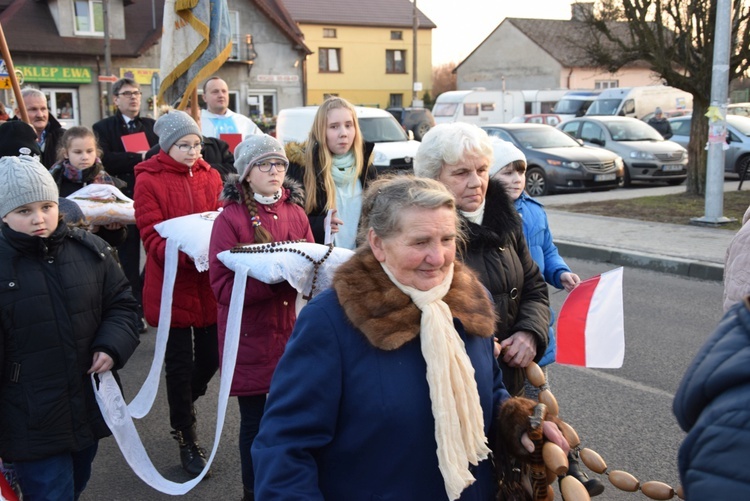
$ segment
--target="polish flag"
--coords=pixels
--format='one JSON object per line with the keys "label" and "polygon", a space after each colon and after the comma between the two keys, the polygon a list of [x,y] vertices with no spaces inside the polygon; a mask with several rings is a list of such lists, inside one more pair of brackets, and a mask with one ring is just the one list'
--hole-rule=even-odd
{"label": "polish flag", "polygon": [[624,356],[624,322],[622,284],[623,268],[621,267],[583,281],[569,294],[562,306],[557,323],[557,354],[556,359],[558,363],[596,368],[622,368]]}

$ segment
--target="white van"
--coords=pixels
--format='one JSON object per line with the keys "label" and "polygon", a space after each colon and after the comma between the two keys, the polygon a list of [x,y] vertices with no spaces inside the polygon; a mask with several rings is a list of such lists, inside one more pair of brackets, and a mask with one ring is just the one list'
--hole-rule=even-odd
{"label": "white van", "polygon": [[665,111],[692,109],[693,97],[690,93],[669,86],[656,85],[625,88],[614,88],[603,90],[589,108],[586,115],[615,115],[640,118],[647,114],[652,112],[658,107]]}
{"label": "white van", "polygon": [[[400,125],[390,113],[381,109],[355,106],[360,128],[364,139],[375,144],[373,154],[373,164],[380,170],[392,169],[399,170],[408,170],[413,168],[413,160],[420,143],[411,139]],[[283,143],[294,142],[306,142],[319,106],[307,106],[283,109],[278,113],[276,125],[276,138]]]}
{"label": "white van", "polygon": [[433,107],[432,112],[436,123],[463,122],[479,125],[485,125],[491,123],[509,123],[513,117],[525,114],[525,104],[523,91],[498,91],[476,90],[447,91],[439,95]]}
{"label": "white van", "polygon": [[566,92],[556,104],[551,112],[559,116],[562,122],[578,117],[583,116],[591,105],[601,92],[600,90],[575,90]]}

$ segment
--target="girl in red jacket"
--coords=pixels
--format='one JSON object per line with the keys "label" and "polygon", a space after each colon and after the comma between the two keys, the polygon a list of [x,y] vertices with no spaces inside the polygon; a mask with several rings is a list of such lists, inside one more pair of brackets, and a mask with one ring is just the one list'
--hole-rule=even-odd
{"label": "girl in red jacket", "polygon": [[[201,158],[201,131],[193,119],[184,112],[175,111],[160,117],[153,129],[159,137],[160,153],[135,166],[136,182],[134,196],[136,221],[147,255],[143,293],[143,304],[146,319],[151,326],[158,325],[165,258],[166,240],[154,229],[155,225],[166,220],[191,214],[218,210],[222,185],[220,174]],[[205,451],[197,445],[196,422],[193,404],[197,398],[205,394],[208,383],[218,368],[218,346],[216,326],[216,306],[207,274],[198,272],[195,265],[186,254],[180,253],[173,297],[172,316],[165,358],[166,383],[172,433],[179,443],[182,468],[193,476],[197,476],[206,465]]]}
{"label": "girl in red jacket", "polygon": [[[235,151],[235,167],[242,176],[229,178],[222,196],[226,207],[214,222],[209,249],[211,286],[217,299],[220,353],[222,353],[228,313],[235,273],[225,267],[217,257],[218,253],[232,248],[238,244],[263,243],[275,241],[298,240],[314,241],[308,218],[303,208],[304,200],[301,187],[291,182],[284,183],[288,163],[283,146],[273,137],[266,135],[254,135],[240,143]],[[245,501],[253,499],[254,476],[250,449],[257,433],[272,375],[278,361],[282,354],[296,319],[295,308],[296,291],[286,282],[270,285],[248,277],[247,283],[236,366],[230,394],[237,396],[241,418],[239,442]]]}

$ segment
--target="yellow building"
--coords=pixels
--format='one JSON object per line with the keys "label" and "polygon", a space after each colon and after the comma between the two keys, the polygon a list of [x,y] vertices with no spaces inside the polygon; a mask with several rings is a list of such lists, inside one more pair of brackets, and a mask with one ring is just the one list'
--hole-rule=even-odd
{"label": "yellow building", "polygon": [[[305,44],[314,52],[306,59],[306,104],[311,105],[320,104],[329,95],[342,96],[354,104],[384,108],[392,106],[412,106],[414,82],[413,4],[408,0],[371,0],[367,1],[337,0],[283,0],[284,5],[304,35]],[[418,10],[416,88],[422,87],[415,95],[420,101],[426,92],[431,91],[431,40],[434,23]]]}

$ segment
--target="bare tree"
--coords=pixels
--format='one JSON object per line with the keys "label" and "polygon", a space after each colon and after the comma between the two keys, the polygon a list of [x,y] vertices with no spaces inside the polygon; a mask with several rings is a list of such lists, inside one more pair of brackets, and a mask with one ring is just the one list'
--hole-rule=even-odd
{"label": "bare tree", "polygon": [[[671,86],[690,92],[693,96],[693,118],[691,128],[691,140],[688,146],[689,161],[687,192],[703,195],[705,191],[708,124],[704,116],[710,104],[717,0],[599,0],[597,7],[585,21],[591,36],[585,49],[593,64],[614,71],[636,61],[644,61]],[[733,7],[729,75],[730,81],[747,74],[750,64],[750,7],[746,0],[732,0]]]}
{"label": "bare tree", "polygon": [[456,90],[457,86],[456,79],[456,75],[453,71],[457,65],[455,62],[449,62],[433,67],[432,72],[432,93],[433,99],[437,99],[440,94],[447,91]]}

